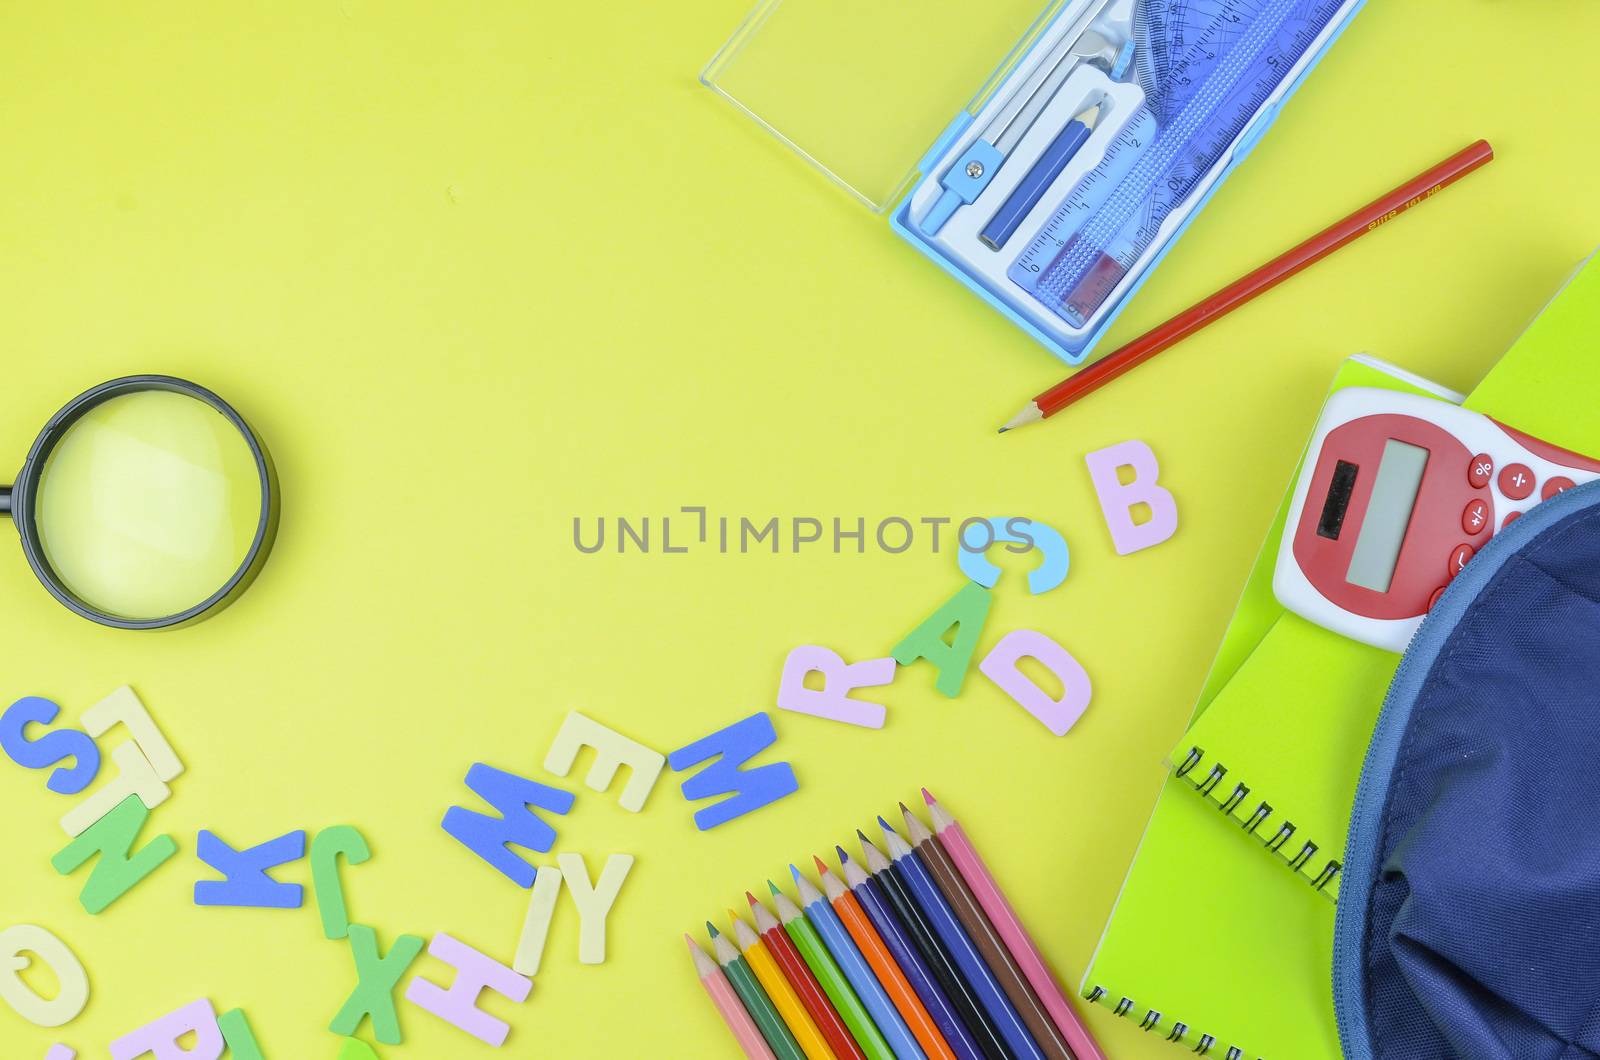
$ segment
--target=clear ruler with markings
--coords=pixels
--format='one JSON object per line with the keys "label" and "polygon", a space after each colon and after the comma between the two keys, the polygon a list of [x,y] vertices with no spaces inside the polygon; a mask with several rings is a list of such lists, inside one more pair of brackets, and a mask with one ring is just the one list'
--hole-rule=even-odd
{"label": "clear ruler with markings", "polygon": [[1111,145],[1101,163],[1081,181],[1008,271],[1010,278],[1073,326],[1084,326],[1160,233],[1164,220],[1181,207],[1264,106],[1347,1],[1342,0],[1148,0],[1141,8],[1135,35],[1141,40],[1139,76],[1147,100]]}

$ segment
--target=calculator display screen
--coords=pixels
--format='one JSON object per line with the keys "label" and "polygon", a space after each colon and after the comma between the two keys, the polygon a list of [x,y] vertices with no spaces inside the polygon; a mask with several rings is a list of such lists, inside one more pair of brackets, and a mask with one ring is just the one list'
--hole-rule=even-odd
{"label": "calculator display screen", "polygon": [[1388,592],[1423,478],[1429,454],[1427,449],[1391,438],[1386,442],[1373,484],[1371,496],[1346,574],[1348,583],[1378,592]]}

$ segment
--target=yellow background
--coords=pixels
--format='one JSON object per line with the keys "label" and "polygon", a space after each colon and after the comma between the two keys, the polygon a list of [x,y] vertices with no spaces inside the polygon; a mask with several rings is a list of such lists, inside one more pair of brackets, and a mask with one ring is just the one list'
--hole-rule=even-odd
{"label": "yellow background", "polygon": [[[0,923],[39,922],[67,940],[91,971],[90,1007],[56,1034],[0,1010],[0,1054],[35,1057],[57,1039],[99,1056],[106,1041],[199,996],[246,1010],[269,1057],[334,1056],[326,1025],[355,981],[347,945],[323,941],[313,902],[298,911],[197,909],[197,828],[245,847],[295,828],[359,825],[375,857],[344,875],[354,918],[393,935],[445,931],[509,961],[527,896],[441,832],[474,760],[535,775],[564,712],[577,707],[665,751],[760,709],[770,709],[787,649],[815,641],[858,659],[882,654],[961,584],[952,554],[579,555],[570,542],[573,516],[660,516],[697,503],[733,517],[1025,514],[1056,524],[1073,546],[1071,579],[1041,599],[1004,580],[979,651],[1024,624],[1061,639],[1094,677],[1094,705],[1070,735],[1056,740],[974,671],[958,701],[935,695],[926,665],[899,674],[881,733],[784,713],[776,751],[801,777],[797,796],[705,835],[667,775],[638,817],[583,789],[557,849],[639,856],[611,919],[608,963],[577,964],[575,910],[564,896],[530,1001],[489,1000],[518,1056],[734,1055],[689,970],[680,934],[929,784],[966,823],[1069,986],[1089,958],[1211,656],[1338,358],[1366,349],[1461,389],[1469,388],[1599,235],[1592,56],[1600,9],[1589,0],[1520,5],[1454,0],[1370,4],[1113,330],[1119,342],[1481,135],[1501,152],[1492,167],[1049,424],[1000,439],[993,427],[1062,372],[1056,361],[694,80],[743,13],[746,0],[632,4],[285,2],[7,4],[0,16],[0,292],[6,395],[0,449],[18,463],[40,425],[67,398],[104,378],[154,370],[197,379],[233,401],[270,442],[283,481],[283,530],[261,580],[229,613],[177,633],[131,634],[97,628],[54,604],[9,545],[0,557],[2,695],[56,698],[69,721],[120,682],[135,684],[189,767],[151,823],[179,839],[180,854],[98,918],[49,867],[69,800],[44,789],[45,775],[0,762]],[[1082,464],[1085,451],[1131,438],[1151,443],[1182,513],[1173,541],[1130,558],[1113,555]],[[403,1002],[404,1056],[480,1056],[487,1048]],[[1168,1049],[1099,1009],[1089,1017],[1112,1057],[1161,1057]],[[1209,969],[1172,925],[1173,955]],[[310,885],[305,861],[278,874]]]}

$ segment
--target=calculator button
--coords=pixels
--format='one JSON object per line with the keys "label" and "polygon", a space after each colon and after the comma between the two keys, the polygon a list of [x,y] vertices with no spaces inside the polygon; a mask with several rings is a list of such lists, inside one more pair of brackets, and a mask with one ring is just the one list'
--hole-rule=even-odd
{"label": "calculator button", "polygon": [[1476,534],[1482,532],[1490,523],[1490,514],[1487,502],[1481,499],[1475,499],[1469,503],[1463,511],[1462,520],[1462,529],[1469,534]]}
{"label": "calculator button", "polygon": [[1576,485],[1571,479],[1563,476],[1556,476],[1546,480],[1542,487],[1540,495],[1542,499],[1547,499]]}
{"label": "calculator button", "polygon": [[1533,491],[1535,483],[1533,472],[1524,464],[1514,463],[1503,468],[1499,473],[1498,482],[1500,491],[1507,497],[1513,500],[1520,500],[1529,496]]}
{"label": "calculator button", "polygon": [[1450,555],[1448,566],[1448,573],[1452,578],[1462,570],[1476,552],[1470,545],[1464,543],[1458,545]]}
{"label": "calculator button", "polygon": [[1502,531],[1507,527],[1522,514],[1520,511],[1512,511],[1506,515],[1501,524]]}
{"label": "calculator button", "polygon": [[1469,483],[1475,488],[1483,488],[1487,486],[1492,476],[1494,465],[1492,458],[1487,454],[1480,453],[1472,457],[1468,468]]}

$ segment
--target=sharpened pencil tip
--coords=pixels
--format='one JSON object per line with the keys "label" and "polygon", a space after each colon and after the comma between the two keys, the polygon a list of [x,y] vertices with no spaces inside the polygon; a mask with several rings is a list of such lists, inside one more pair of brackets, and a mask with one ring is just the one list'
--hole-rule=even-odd
{"label": "sharpened pencil tip", "polygon": [[880,815],[877,819],[878,823],[885,833],[893,833],[894,830],[890,824]]}
{"label": "sharpened pencil tip", "polygon": [[1007,433],[1012,428],[1005,426],[1001,426],[996,433],[1001,434]]}
{"label": "sharpened pencil tip", "polygon": [[926,804],[930,806],[936,805],[937,801],[934,796],[930,793],[928,789],[924,787],[925,788],[920,789]]}
{"label": "sharpened pencil tip", "polygon": [[759,904],[757,899],[752,892],[747,891],[746,896],[748,904],[753,908]]}
{"label": "sharpened pencil tip", "polygon": [[769,879],[768,884],[770,892],[775,896],[781,893],[774,882]]}
{"label": "sharpened pencil tip", "polygon": [[897,804],[902,813],[906,815],[909,815],[911,811],[905,803],[902,801]]}
{"label": "sharpened pencil tip", "polygon": [[[836,854],[841,864],[842,865],[850,861],[849,856],[842,845],[836,845]],[[858,829],[858,836],[860,833]]]}
{"label": "sharpened pencil tip", "polygon": [[708,920],[705,923],[709,936],[714,939],[719,937],[719,931],[712,922]]}
{"label": "sharpened pencil tip", "polygon": [[864,843],[869,843],[870,841],[869,837],[864,832],[864,831],[858,828],[856,832],[859,840]]}
{"label": "sharpened pencil tip", "polygon": [[800,870],[792,863],[789,866],[792,878],[798,882],[801,876]]}
{"label": "sharpened pencil tip", "polygon": [[[814,863],[820,875],[826,875],[829,871],[825,862],[818,855],[813,856]],[[842,848],[839,854],[843,855]]]}

